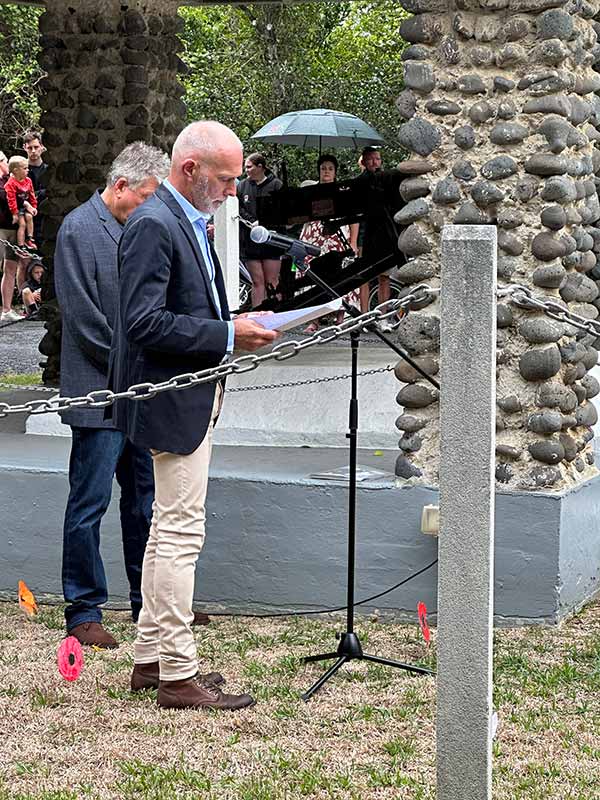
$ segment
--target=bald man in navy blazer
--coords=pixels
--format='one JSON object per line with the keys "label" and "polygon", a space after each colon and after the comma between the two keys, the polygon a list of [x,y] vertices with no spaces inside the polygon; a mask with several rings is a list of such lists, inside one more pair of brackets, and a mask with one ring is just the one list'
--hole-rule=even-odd
{"label": "bald man in navy blazer", "polygon": [[[173,148],[171,172],[152,197],[132,214],[122,235],[119,252],[120,308],[111,350],[110,387],[120,392],[135,383],[164,381],[182,373],[218,366],[234,348],[251,352],[273,341],[278,336],[247,317],[230,318],[221,268],[206,233],[206,223],[227,196],[234,196],[243,161],[242,143],[231,130],[216,122],[204,121],[190,124],[178,137]],[[221,406],[224,387],[214,382],[178,391],[167,391],[144,401],[118,401],[113,413],[114,423],[133,443],[151,450],[156,488],[154,512],[142,570],[142,610],[139,618],[131,686],[133,691],[158,686],[158,705],[167,708],[197,708],[240,709],[254,704],[251,696],[224,694],[219,687],[225,682],[221,673],[200,674],[191,626],[195,566],[205,536],[205,506],[213,427]]]}

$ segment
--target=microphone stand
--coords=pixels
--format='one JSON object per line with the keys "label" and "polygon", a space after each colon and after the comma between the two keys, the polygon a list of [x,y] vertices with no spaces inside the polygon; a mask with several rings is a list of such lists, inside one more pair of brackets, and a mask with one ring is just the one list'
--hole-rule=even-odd
{"label": "microphone stand", "polygon": [[[357,487],[356,477],[357,455],[358,409],[357,379],[360,332],[354,331],[350,333],[351,343],[351,394],[349,408],[349,426],[347,436],[349,443],[349,479],[348,524],[347,602],[346,630],[339,635],[339,643],[336,651],[307,656],[303,659],[305,663],[336,659],[335,663],[301,696],[306,702],[346,663],[352,660],[364,660],[425,675],[435,675],[432,670],[414,665],[373,655],[363,652],[360,640],[354,629],[354,601],[356,542],[356,509]],[[306,252],[302,247],[302,242],[295,242],[288,251],[301,271],[306,274],[328,294],[334,299],[340,298],[339,293],[322,278],[305,265]],[[439,384],[427,374],[406,354],[383,334],[375,324],[367,329],[373,332],[395,352],[410,363],[415,369],[439,389]],[[342,306],[353,317],[359,316],[360,312],[343,299]]]}

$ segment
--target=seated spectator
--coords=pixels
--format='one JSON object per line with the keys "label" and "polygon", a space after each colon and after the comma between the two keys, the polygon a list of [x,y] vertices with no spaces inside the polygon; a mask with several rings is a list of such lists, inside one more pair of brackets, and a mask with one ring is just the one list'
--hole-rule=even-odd
{"label": "seated spectator", "polygon": [[32,260],[27,270],[26,277],[26,281],[21,290],[21,294],[26,311],[26,315],[28,319],[36,319],[41,303],[41,298],[42,282],[45,270],[42,264],[39,260]]}
{"label": "seated spectator", "polygon": [[9,208],[12,215],[12,221],[17,227],[17,244],[29,250],[37,250],[33,235],[33,218],[37,213],[37,201],[31,180],[28,176],[28,161],[22,156],[12,156],[8,163],[10,176],[4,187]]}

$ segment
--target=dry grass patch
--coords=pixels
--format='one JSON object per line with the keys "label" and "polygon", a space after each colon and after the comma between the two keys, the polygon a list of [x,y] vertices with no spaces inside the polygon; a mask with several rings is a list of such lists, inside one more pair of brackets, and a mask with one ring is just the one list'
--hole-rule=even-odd
{"label": "dry grass patch", "polygon": [[[4,734],[0,740],[0,800],[197,800],[288,800],[295,798],[370,800],[393,798],[433,800],[435,779],[435,680],[365,663],[350,663],[307,704],[299,696],[321,673],[323,665],[303,665],[302,656],[332,648],[334,630],[344,628],[341,620],[288,619],[218,619],[197,634],[202,670],[220,669],[228,678],[229,691],[249,690],[259,701],[254,709],[235,713],[158,711],[152,691],[133,696],[128,689],[134,628],[123,613],[107,613],[107,625],[123,643],[117,651],[87,651],[84,672],[74,685],[61,680],[56,667],[56,650],[63,634],[62,609],[46,607],[34,622],[24,619],[15,604],[0,603],[0,723]],[[500,800],[593,800],[600,797],[600,605],[593,606],[560,628],[496,632],[496,696],[501,724],[495,744],[495,799]],[[434,667],[433,651],[427,650],[417,627],[361,620],[358,627],[368,651]]]}

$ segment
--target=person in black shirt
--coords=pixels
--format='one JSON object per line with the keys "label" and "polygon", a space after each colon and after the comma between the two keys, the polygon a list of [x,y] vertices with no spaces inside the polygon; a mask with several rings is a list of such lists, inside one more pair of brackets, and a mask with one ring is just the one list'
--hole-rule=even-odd
{"label": "person in black shirt", "polygon": [[[40,133],[36,131],[32,131],[24,135],[23,142],[23,147],[27,154],[29,170],[29,177],[33,184],[38,204],[38,209],[40,204],[46,197],[47,192],[43,177],[48,167],[48,165],[42,161],[42,155],[45,151]],[[42,240],[41,235],[42,217],[39,213],[34,219],[34,237],[39,246]]]}
{"label": "person in black shirt", "polygon": [[[254,243],[250,238],[250,230],[246,225],[240,224],[240,257],[244,262],[252,278],[252,305],[257,306],[266,298],[266,285],[278,286],[281,263],[280,259],[281,251],[268,245]],[[248,176],[238,184],[237,191],[240,217],[250,222],[257,221],[258,200],[280,190],[283,184],[267,167],[265,156],[259,153],[254,153],[246,157],[244,168]]]}
{"label": "person in black shirt", "polygon": [[[382,172],[382,158],[378,146],[366,146],[362,152],[361,159],[364,170],[357,180],[364,181],[366,189],[369,193],[374,211],[361,224],[362,229],[359,235],[359,243],[362,257],[369,263],[373,264],[394,253],[398,254],[399,264],[403,260],[397,248],[398,233],[393,218],[394,213],[401,207],[402,203],[393,174]],[[394,271],[393,267],[378,275],[378,305],[389,300],[391,295],[390,282],[390,273]],[[369,287],[366,283],[361,289],[361,311],[368,311]],[[389,330],[389,323],[383,323],[382,329]]]}

